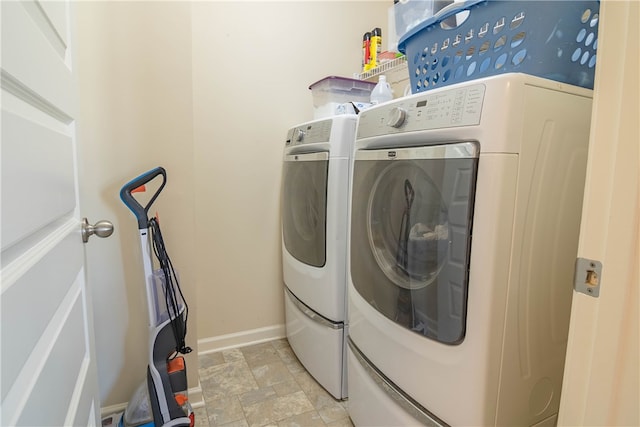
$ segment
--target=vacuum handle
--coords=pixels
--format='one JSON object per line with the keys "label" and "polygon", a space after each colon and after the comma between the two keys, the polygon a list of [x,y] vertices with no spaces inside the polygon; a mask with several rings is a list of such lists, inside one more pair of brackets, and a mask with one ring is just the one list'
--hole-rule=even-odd
{"label": "vacuum handle", "polygon": [[[140,230],[148,228],[148,211],[149,209],[165,186],[167,178],[165,169],[161,167],[157,167],[135,178],[124,185],[120,192],[121,201],[133,212],[137,219],[138,223],[138,227]],[[132,192],[136,189],[146,184],[158,176],[158,175],[162,175],[162,183],[146,206],[143,207],[132,195]]]}

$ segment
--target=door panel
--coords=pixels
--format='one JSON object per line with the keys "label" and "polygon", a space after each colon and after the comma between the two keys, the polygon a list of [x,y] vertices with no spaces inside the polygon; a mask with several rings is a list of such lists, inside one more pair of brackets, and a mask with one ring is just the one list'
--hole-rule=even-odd
{"label": "door panel", "polygon": [[1,227],[1,296],[0,331],[2,359],[0,364],[2,408],[0,424],[23,426],[98,425],[100,409],[92,334],[92,306],[85,282],[84,249],[82,245],[77,190],[75,125],[76,92],[70,45],[73,40],[72,11],[68,2],[2,2],[2,58],[1,81],[2,92]]}
{"label": "door panel", "polygon": [[[54,247],[48,250],[45,257],[21,274],[15,283],[3,291],[1,305],[3,322],[6,318],[10,326],[1,328],[2,352],[2,398],[5,398],[9,387],[13,382],[40,338],[47,328],[51,319],[62,306],[65,296],[71,289],[82,263],[82,254],[81,249],[75,240],[79,237],[73,232]],[[29,301],[27,307],[23,305],[25,301]],[[13,343],[10,347],[4,343]],[[20,327],[10,327],[13,325],[20,325]]]}
{"label": "door panel", "polygon": [[75,206],[75,190],[74,186],[72,140],[71,136],[63,134],[46,126],[7,111],[2,111],[2,177],[6,181],[2,189],[2,248],[4,249],[42,227],[63,216],[71,214]]}
{"label": "door panel", "polygon": [[[51,319],[52,323],[43,336],[51,338],[40,342],[29,361],[29,365],[33,365],[37,373],[37,379],[26,400],[17,423],[19,425],[43,426],[48,425],[68,425],[66,417],[74,391],[75,382],[69,382],[68,378],[79,378],[82,370],[82,363],[88,355],[86,345],[83,314],[83,303],[80,286],[77,282],[66,297],[64,303]],[[46,412],[40,409],[47,408]]]}
{"label": "door panel", "polygon": [[[41,109],[54,111],[56,115],[66,118],[68,124],[74,115],[74,76],[71,70],[71,57],[69,48],[59,35],[64,30],[53,26],[41,5],[46,2],[9,1],[2,3],[2,67],[3,89],[5,88],[5,80],[11,80],[13,86],[10,90],[14,92],[22,92],[22,98]],[[57,16],[63,16],[68,20],[69,10],[66,2],[47,2],[47,10],[55,10]],[[63,32],[68,33],[69,28]]]}

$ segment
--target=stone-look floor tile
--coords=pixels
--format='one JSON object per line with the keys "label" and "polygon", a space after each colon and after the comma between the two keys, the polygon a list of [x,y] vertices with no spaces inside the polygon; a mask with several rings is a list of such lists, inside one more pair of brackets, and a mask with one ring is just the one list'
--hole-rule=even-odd
{"label": "stone-look floor tile", "polygon": [[262,365],[254,365],[251,369],[257,383],[261,387],[267,387],[276,384],[292,380],[294,379],[292,375],[282,361],[277,361]]}
{"label": "stone-look floor tile", "polygon": [[242,406],[245,407],[268,399],[276,397],[277,393],[275,391],[271,386],[262,388],[244,393],[239,396]]}
{"label": "stone-look floor tile", "polygon": [[277,339],[270,341],[271,345],[277,350],[281,348],[290,348],[288,341],[286,338],[280,338],[282,339]]}
{"label": "stone-look floor tile", "polygon": [[288,347],[283,347],[279,348],[276,350],[278,354],[282,361],[286,364],[293,364],[300,363],[295,353],[291,347],[287,346]]}
{"label": "stone-look floor tile", "polygon": [[305,371],[300,373],[294,374],[295,379],[304,391],[311,390],[319,388],[322,388],[308,372]]}
{"label": "stone-look floor tile", "polygon": [[304,372],[306,372],[306,370],[302,364],[296,356],[292,349],[290,348],[285,348],[277,350],[281,360],[284,362],[290,372],[293,374]]}
{"label": "stone-look floor tile", "polygon": [[294,374],[294,377],[313,405],[315,409],[320,409],[326,406],[332,405],[337,402],[325,389],[321,387],[309,373],[305,372],[302,373]]}
{"label": "stone-look floor tile", "polygon": [[325,424],[320,416],[316,411],[311,411],[313,412],[308,412],[291,417],[278,422],[278,427],[325,427]]}
{"label": "stone-look floor tile", "polygon": [[196,427],[242,427],[257,426],[292,427],[297,426],[312,427],[325,425],[335,427],[353,427],[346,408],[346,402],[337,400],[321,387],[298,360],[286,339],[280,339],[240,348],[229,349],[200,356],[200,381],[206,406],[196,411]]}
{"label": "stone-look floor tile", "polygon": [[242,406],[238,397],[236,396],[232,396],[230,397],[206,401],[209,424],[212,426],[218,426],[230,423],[244,420],[244,414]]}
{"label": "stone-look floor tile", "polygon": [[259,388],[247,364],[243,362],[232,362],[214,366],[200,370],[201,380],[201,385],[205,401],[217,399],[241,394]]}
{"label": "stone-look floor tile", "polygon": [[298,361],[295,362],[286,364],[288,370],[293,374],[302,373],[307,372],[305,367]]}
{"label": "stone-look floor tile", "polygon": [[248,423],[247,423],[246,419],[243,418],[242,420],[236,421],[218,426],[219,427],[249,427]]}
{"label": "stone-look floor tile", "polygon": [[348,413],[342,406],[338,401],[334,401],[334,403],[323,406],[321,408],[317,409],[322,419],[325,423],[329,423],[337,421],[348,417]]}
{"label": "stone-look floor tile", "polygon": [[221,352],[226,363],[227,362],[232,362],[245,361],[244,356],[240,349],[238,348],[234,348],[232,349],[222,350]]}
{"label": "stone-look floor tile", "polygon": [[272,387],[274,391],[275,391],[277,395],[282,396],[294,393],[302,390],[298,384],[295,380],[296,379],[292,379],[287,381],[275,384]]}
{"label": "stone-look floor tile", "polygon": [[248,406],[244,408],[247,420],[250,426],[264,426],[268,424],[273,424],[290,417],[307,412],[313,411],[313,407],[302,391],[287,395],[273,398]]}
{"label": "stone-look floor tile", "polygon": [[340,420],[329,423],[326,423],[327,427],[354,427],[354,425],[351,420],[351,419],[347,417]]}
{"label": "stone-look floor tile", "polygon": [[200,369],[204,369],[225,363],[225,361],[222,352],[216,352],[214,353],[210,353],[199,355],[198,359],[199,361]]}
{"label": "stone-look floor tile", "polygon": [[266,342],[262,343],[240,348],[248,365],[251,367],[259,366],[274,362],[281,361],[276,350],[270,342]]}
{"label": "stone-look floor tile", "polygon": [[201,381],[206,381],[212,378],[215,380],[221,376],[221,373],[233,366],[239,369],[243,367],[247,369],[247,371],[249,367],[243,359],[236,361],[230,362],[226,362],[219,364],[213,364],[209,366],[201,366],[198,372],[200,377]]}
{"label": "stone-look floor tile", "polygon": [[194,409],[194,427],[209,427],[209,422],[206,408],[207,407],[204,406],[197,408]]}

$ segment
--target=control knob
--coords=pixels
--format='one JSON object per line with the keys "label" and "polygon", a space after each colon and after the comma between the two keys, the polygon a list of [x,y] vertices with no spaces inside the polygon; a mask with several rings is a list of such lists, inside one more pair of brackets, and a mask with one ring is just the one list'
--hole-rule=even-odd
{"label": "control knob", "polygon": [[300,142],[304,139],[305,133],[302,129],[297,129],[296,131],[295,138],[296,142]]}
{"label": "control knob", "polygon": [[393,107],[389,113],[389,118],[387,122],[387,125],[392,127],[397,128],[401,127],[404,123],[406,119],[407,115],[407,111],[400,107]]}

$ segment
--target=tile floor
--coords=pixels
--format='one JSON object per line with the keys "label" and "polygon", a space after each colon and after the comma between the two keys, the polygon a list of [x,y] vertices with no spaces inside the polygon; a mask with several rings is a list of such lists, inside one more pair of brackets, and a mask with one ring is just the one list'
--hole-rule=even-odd
{"label": "tile floor", "polygon": [[290,427],[298,426],[311,427],[318,426],[353,427],[346,410],[346,403],[336,400],[317,383],[296,358],[286,339],[281,339],[268,342],[199,356],[200,367],[199,373],[205,406],[195,410],[196,427],[240,427],[267,426]]}

